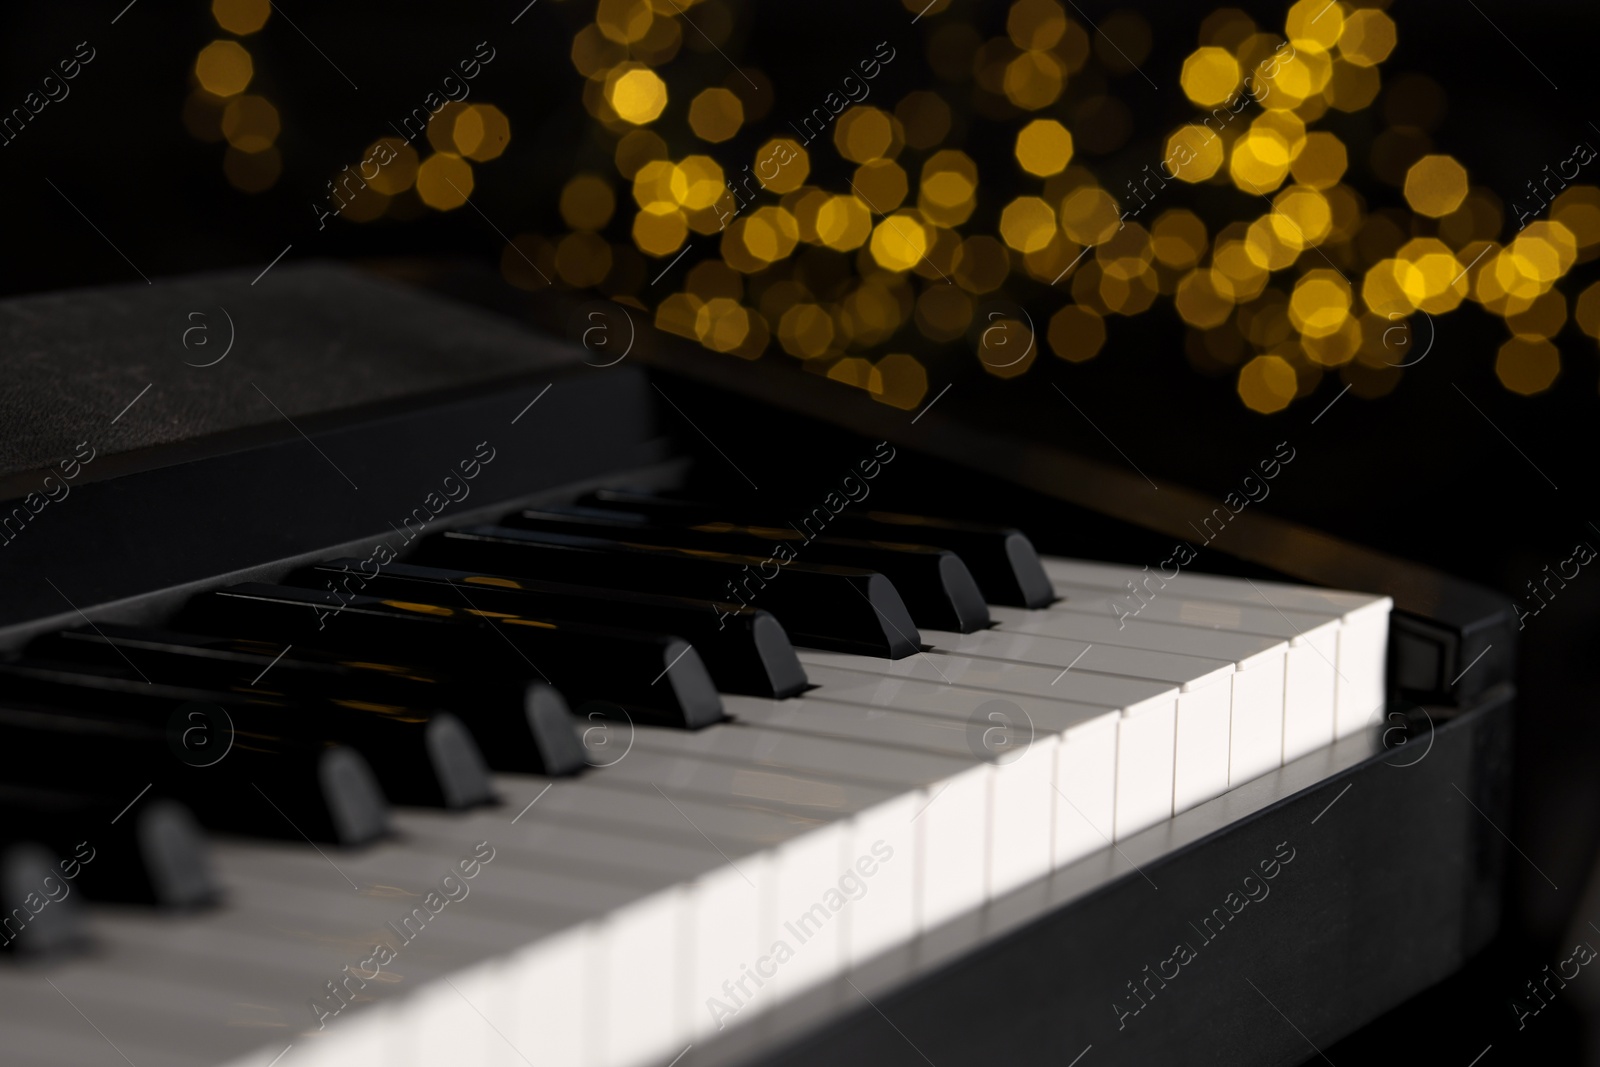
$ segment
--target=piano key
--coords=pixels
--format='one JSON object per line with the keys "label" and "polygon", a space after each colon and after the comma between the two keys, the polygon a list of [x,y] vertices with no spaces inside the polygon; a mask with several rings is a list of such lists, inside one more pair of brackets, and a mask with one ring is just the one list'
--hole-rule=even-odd
{"label": "piano key", "polygon": [[1023,722],[992,721],[974,731],[971,724],[915,714],[875,709],[869,711],[816,699],[767,701],[751,698],[732,698],[727,708],[734,721],[773,730],[888,746],[897,750],[925,752],[970,761],[1001,752],[1017,758],[991,762],[987,849],[983,859],[986,898],[993,899],[1049,872],[1052,864],[1054,797],[1054,775],[1060,744],[1059,734],[1038,736]]}
{"label": "piano key", "polygon": [[203,628],[221,628],[231,635],[265,637],[327,650],[347,650],[461,671],[539,678],[559,689],[572,706],[621,707],[630,715],[694,729],[721,718],[721,704],[709,675],[692,646],[675,637],[579,624],[560,624],[455,606],[364,596],[345,601],[324,592],[296,587],[246,583],[195,598],[180,618]]}
{"label": "piano key", "polygon": [[80,793],[8,785],[0,787],[0,825],[28,826],[28,832],[56,854],[57,864],[91,900],[182,908],[213,903],[220,893],[209,859],[209,847],[192,813],[182,803],[160,796],[142,798],[131,810],[124,811],[126,797],[112,800]]}
{"label": "piano key", "polygon": [[[1370,724],[1374,708],[1381,710],[1384,703],[1389,614],[1393,608],[1392,597],[1318,588],[1273,581],[1236,579],[1185,571],[1172,580],[1156,575],[1156,581],[1173,583],[1174,591],[1197,599],[1249,605],[1265,604],[1286,612],[1304,612],[1337,617],[1340,622],[1337,653],[1338,707],[1336,736],[1341,737]],[[1107,585],[1122,591],[1130,580],[1142,582],[1147,575],[1130,567],[1053,558],[1046,564],[1061,581],[1099,588]]]}
{"label": "piano key", "polygon": [[[802,692],[808,683],[782,625],[769,612],[729,603],[486,574],[478,571],[391,563],[375,576],[355,572],[356,591],[399,598],[432,599],[478,609],[566,621],[626,627],[677,636],[693,644],[720,691],[782,698]],[[348,588],[349,568],[359,561],[338,559],[317,564],[307,575]]]}
{"label": "piano key", "polygon": [[802,651],[801,658],[809,673],[816,666],[973,686],[1002,695],[1022,695],[1099,704],[1120,710],[1114,838],[1120,838],[1148,827],[1172,815],[1178,689],[1164,684],[1066,671],[930,652],[902,661],[883,661],[824,652]]}
{"label": "piano key", "polygon": [[[997,626],[1002,631],[1080,640],[1099,646],[1114,646],[1234,661],[1237,670],[1259,672],[1235,681],[1235,686],[1259,692],[1283,694],[1282,759],[1284,763],[1332,741],[1335,706],[1333,670],[1313,642],[1330,643],[1322,627],[1290,640],[1131,618],[1119,620],[1110,615],[1050,610],[1031,612],[1001,608],[995,610]],[[1239,721],[1230,728],[1242,743],[1262,735]],[[1242,764],[1236,773],[1249,774],[1249,769]],[[1262,757],[1258,754],[1252,762],[1259,765]]]}
{"label": "piano key", "polygon": [[557,690],[540,682],[475,674],[447,675],[410,665],[333,655],[311,649],[276,644],[106,623],[38,638],[29,647],[30,655],[118,668],[131,661],[151,680],[244,689],[263,694],[382,702],[451,712],[468,727],[489,765],[496,769],[560,775],[575,772],[585,764],[571,712]]}
{"label": "piano key", "polygon": [[0,913],[0,959],[41,960],[79,949],[88,943],[80,899],[71,892],[71,885],[50,847],[31,839],[31,832],[15,826],[0,835],[0,905],[6,909]]}
{"label": "piano key", "polygon": [[[1204,600],[1191,597],[1156,596],[1137,611],[1139,619],[1289,639],[1292,648],[1306,648],[1301,667],[1321,690],[1323,674],[1311,661],[1318,660],[1335,676],[1336,736],[1344,736],[1374,722],[1385,704],[1384,673],[1386,660],[1388,603],[1386,599],[1353,614],[1356,626],[1349,628],[1341,616],[1323,611],[1283,610],[1273,605]],[[1098,611],[1110,602],[1107,591],[1090,587],[1062,585],[1063,599],[1049,610],[1081,613]],[[1345,630],[1350,629],[1350,640],[1345,641]]]}
{"label": "piano key", "polygon": [[205,767],[182,762],[174,754],[175,744],[167,731],[122,719],[74,714],[9,698],[0,698],[0,738],[8,755],[8,773],[14,782],[50,787],[78,783],[87,766],[106,772],[104,784],[117,783],[137,792],[141,781],[183,801],[205,825],[235,833],[352,845],[368,842],[388,832],[388,803],[367,761],[349,746],[297,742],[278,735],[235,730],[223,758]]}
{"label": "piano key", "polygon": [[[1234,777],[1239,783],[1279,766],[1284,708],[1284,686],[1247,684],[1228,661],[1003,631],[960,634],[924,630],[924,637],[938,651],[1087,673],[1114,675],[1178,686],[1174,776],[1174,814],[1226,791]],[[1231,750],[1230,738],[1236,734],[1241,742],[1237,752]]]}
{"label": "piano key", "polygon": [[[241,687],[210,689],[162,684],[96,671],[88,665],[17,661],[0,664],[0,684],[8,694],[67,711],[123,719],[188,737],[187,729],[205,729],[208,745],[214,711],[224,716],[223,736],[233,727],[246,732],[273,733],[308,743],[346,742],[366,756],[386,795],[398,803],[434,805],[457,809],[492,800],[487,767],[469,733],[454,715],[363,701],[302,697],[289,700],[278,694]],[[187,720],[197,725],[178,729]]]}
{"label": "piano key", "polygon": [[796,644],[896,659],[916,652],[918,631],[894,585],[881,574],[857,569],[732,554],[646,546],[626,548],[613,541],[491,526],[480,526],[443,533],[420,544],[415,560],[423,564],[477,568],[490,572],[678,596],[759,602],[776,616]]}
{"label": "piano key", "polygon": [[[1003,696],[984,689],[811,666],[809,673],[818,687],[812,695],[832,702],[858,705],[864,709],[890,709],[962,722],[970,730],[977,726],[980,746],[986,730],[996,725],[1015,727],[1018,719],[1039,735],[1058,734],[1061,739],[1055,776],[1056,809],[1052,866],[1061,867],[1113,842],[1120,711],[1111,708],[1012,694]],[[1158,753],[1145,757],[1131,750],[1131,741],[1120,756],[1134,763],[1156,762]]]}
{"label": "piano key", "polygon": [[663,516],[608,509],[547,507],[525,510],[502,519],[502,525],[514,528],[589,536],[656,545],[736,553],[760,559],[773,558],[781,545],[808,562],[858,568],[882,573],[893,582],[918,627],[947,629],[965,633],[988,626],[989,616],[979,588],[963,561],[953,552],[924,545],[828,537],[809,539],[790,527],[736,524],[727,522],[670,522]]}
{"label": "piano key", "polygon": [[953,550],[965,563],[989,604],[1033,608],[1046,607],[1055,597],[1033,545],[1021,531],[1007,527],[892,512],[872,511],[836,513],[822,507],[801,515],[797,524],[794,516],[766,513],[740,505],[689,501],[626,490],[602,489],[580,498],[583,504],[639,511],[656,516],[680,516],[706,522],[725,521],[796,527],[807,537],[819,536],[824,529],[836,536],[925,545]]}

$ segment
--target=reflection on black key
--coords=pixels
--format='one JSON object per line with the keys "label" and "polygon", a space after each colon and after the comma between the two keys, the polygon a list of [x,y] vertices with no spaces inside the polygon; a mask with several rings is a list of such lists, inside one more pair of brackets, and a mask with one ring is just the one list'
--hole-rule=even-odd
{"label": "reflection on black key", "polygon": [[638,511],[655,517],[678,516],[676,520],[762,522],[773,526],[791,525],[812,536],[825,528],[829,535],[866,539],[912,542],[956,551],[975,578],[987,603],[1039,609],[1055,601],[1054,592],[1031,541],[1020,531],[1013,528],[884,511],[834,512],[821,508],[788,516],[759,516],[743,505],[685,501],[626,490],[600,490],[583,498],[590,505]]}
{"label": "reflection on black key", "polygon": [[92,900],[180,908],[213,903],[219,890],[211,868],[208,844],[193,814],[181,803],[163,796],[146,795],[130,806],[125,798],[115,799],[57,790],[0,785],[0,826],[22,827],[55,854],[66,879]]}
{"label": "reflection on black key", "polygon": [[626,630],[546,621],[424,601],[358,596],[345,601],[323,591],[250,583],[193,598],[182,617],[203,628],[236,636],[268,637],[311,647],[347,650],[444,667],[456,673],[481,672],[518,678],[539,677],[556,687],[580,713],[591,703],[601,710],[662,724],[698,728],[723,718],[721,700],[695,649],[681,639]]}
{"label": "reflection on black key", "polygon": [[106,623],[42,637],[29,645],[30,656],[91,663],[120,670],[130,660],[152,681],[233,689],[290,699],[310,696],[448,711],[467,725],[489,765],[497,770],[558,776],[574,773],[585,765],[576,725],[560,693],[542,682],[467,674],[452,676],[424,667],[328,654],[314,649]]}
{"label": "reflection on black key", "polygon": [[0,740],[10,781],[52,788],[62,785],[125,790],[130,803],[147,787],[181,799],[204,825],[225,832],[347,845],[363,844],[388,832],[388,803],[367,762],[352,747],[292,741],[279,735],[234,730],[226,751],[212,763],[183,746],[182,733],[123,719],[69,713],[40,704],[0,697]]}
{"label": "reflection on black key", "polygon": [[[239,687],[213,689],[149,683],[136,678],[103,673],[94,665],[19,662],[0,664],[0,692],[67,711],[127,719],[152,727],[177,729],[196,749],[225,742],[228,729],[277,734],[299,741],[348,743],[366,756],[386,795],[396,803],[459,808],[485,803],[493,798],[487,768],[467,729],[452,715],[366,701],[303,697],[292,700]],[[211,719],[212,708],[220,708],[227,718]],[[182,726],[186,718],[195,726]]]}
{"label": "reflection on black key", "polygon": [[325,584],[343,592],[425,600],[555,620],[614,626],[682,637],[694,646],[721,692],[783,699],[805,691],[809,682],[782,625],[767,611],[725,603],[487,574],[477,571],[390,563],[374,577],[357,570],[359,560],[327,560],[304,575],[307,584]]}
{"label": "reflection on black key", "polygon": [[36,840],[30,840],[27,831],[19,827],[0,831],[0,917],[0,958],[36,961],[80,949],[88,943],[81,905],[51,849]]}
{"label": "reflection on black key", "polygon": [[881,574],[865,570],[710,551],[673,548],[495,526],[480,526],[438,535],[422,542],[414,561],[422,564],[480,569],[487,572],[680,596],[738,599],[773,612],[797,645],[895,659],[918,653],[921,638],[895,586]]}
{"label": "reflection on black key", "polygon": [[763,558],[772,555],[778,544],[786,545],[807,562],[859,568],[880,572],[893,581],[917,626],[966,633],[985,628],[991,623],[986,604],[974,579],[959,556],[947,550],[924,545],[830,537],[810,539],[791,527],[741,524],[723,521],[696,523],[616,509],[552,507],[526,510],[503,519],[503,526],[736,553]]}

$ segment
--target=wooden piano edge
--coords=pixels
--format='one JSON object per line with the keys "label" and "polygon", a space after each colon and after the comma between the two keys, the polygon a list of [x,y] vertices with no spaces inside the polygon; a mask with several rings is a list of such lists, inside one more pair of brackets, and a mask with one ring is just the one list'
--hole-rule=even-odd
{"label": "wooden piano edge", "polygon": [[[1290,1064],[1313,1061],[1323,1049],[1452,973],[1491,940],[1497,927],[1505,844],[1492,826],[1508,817],[1512,687],[1502,684],[1477,697],[1417,743],[1386,750],[1376,732],[1349,737],[1120,844],[1061,871],[755,1021],[691,1048],[679,1067],[912,1067],[994,1063],[1061,1067],[1091,1048],[1083,1065],[1215,1062]],[[1283,854],[1285,843],[1294,854],[1270,882],[1261,879],[1259,865]],[[1194,952],[1188,963],[1173,964],[1179,941]],[[1219,906],[1233,915],[1225,925],[1212,914]]]}

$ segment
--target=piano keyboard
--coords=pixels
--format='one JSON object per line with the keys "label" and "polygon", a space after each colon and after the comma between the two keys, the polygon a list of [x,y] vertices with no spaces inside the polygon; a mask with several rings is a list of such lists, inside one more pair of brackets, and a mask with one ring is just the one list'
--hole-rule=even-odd
{"label": "piano keyboard", "polygon": [[[96,809],[78,833],[123,879],[182,883],[169,904],[221,903],[198,911],[95,904],[81,923],[86,955],[61,952],[30,904],[7,934],[42,965],[0,971],[8,1049],[14,1061],[47,1067],[110,1062],[281,1067],[353,1063],[632,1066],[668,1062],[777,1006],[1377,721],[1383,707],[1390,599],[1286,584],[1040,558],[1016,530],[849,516],[764,583],[740,585],[774,540],[768,517],[620,492],[430,536],[404,562],[358,570],[353,560],[303,567],[277,583],[249,583],[198,594],[161,625],[91,624],[39,638],[0,670],[0,730],[52,734],[98,759],[113,745],[155,749],[163,737],[180,759],[152,761],[96,784],[132,801],[116,820],[184,809],[222,835],[196,856],[199,835],[187,813],[139,847]],[[50,867],[12,847],[3,872],[8,916]],[[71,757],[18,771],[34,786],[61,785]],[[7,837],[31,841],[26,814],[40,803],[28,793]]]}

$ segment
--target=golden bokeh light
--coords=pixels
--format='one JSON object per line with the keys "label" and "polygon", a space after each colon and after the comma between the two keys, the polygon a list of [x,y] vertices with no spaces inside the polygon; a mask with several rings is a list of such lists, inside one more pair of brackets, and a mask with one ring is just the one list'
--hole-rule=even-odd
{"label": "golden bokeh light", "polygon": [[1393,20],[1384,12],[1375,8],[1363,8],[1352,12],[1345,20],[1338,42],[1340,56],[1346,61],[1359,67],[1372,67],[1386,60],[1397,43],[1397,32]]}
{"label": "golden bokeh light", "polygon": [[1240,370],[1237,382],[1237,393],[1248,408],[1261,414],[1269,414],[1284,410],[1296,396],[1298,385],[1296,373],[1292,365],[1280,355],[1267,354],[1256,356]]}
{"label": "golden bokeh light", "polygon": [[914,356],[904,353],[892,353],[885,356],[874,365],[880,379],[880,391],[874,393],[874,399],[893,407],[908,411],[913,410],[921,404],[927,392],[928,382],[926,370]]}
{"label": "golden bokeh light", "polygon": [[253,78],[253,64],[250,54],[238,42],[229,40],[216,40],[205,46],[196,59],[194,70],[196,78],[203,89],[216,96],[231,96],[243,92]]}
{"label": "golden bokeh light", "polygon": [[999,227],[1002,237],[1008,246],[1017,251],[1026,253],[1043,249],[1056,234],[1056,215],[1047,202],[1037,197],[1018,197],[1009,203],[1002,211]]}
{"label": "golden bokeh light", "polygon": [[1165,145],[1165,170],[1185,182],[1198,183],[1207,180],[1217,173],[1224,161],[1225,151],[1223,140],[1205,126],[1192,124],[1180,127],[1169,136]]}
{"label": "golden bokeh light", "polygon": [[1454,212],[1467,197],[1468,181],[1466,169],[1449,155],[1426,155],[1407,170],[1404,182],[1404,194],[1407,202],[1415,212],[1437,219]]}
{"label": "golden bokeh light", "polygon": [[1560,372],[1560,357],[1557,348],[1546,338],[1514,336],[1499,347],[1495,362],[1495,373],[1505,388],[1520,395],[1529,396],[1545,391],[1554,383]]}
{"label": "golden bokeh light", "polygon": [[1070,132],[1055,119],[1036,119],[1027,124],[1018,134],[1015,145],[1015,155],[1023,170],[1036,176],[1047,177],[1060,173],[1071,162],[1073,151],[1073,140]]}
{"label": "golden bokeh light", "polygon": [[595,15],[595,24],[606,39],[625,45],[643,41],[649,32],[655,16],[649,0],[600,0]]}
{"label": "golden bokeh light", "polygon": [[266,98],[252,94],[238,95],[229,100],[223,112],[220,125],[224,136],[231,146],[245,153],[261,152],[273,146],[280,131],[280,121],[278,111]]}
{"label": "golden bokeh light", "polygon": [[852,195],[830,196],[818,209],[816,219],[816,232],[821,243],[830,248],[840,251],[851,251],[862,246],[872,234],[872,217],[867,205],[857,197]]}
{"label": "golden bokeh light", "polygon": [[234,35],[245,36],[260,30],[271,14],[270,0],[213,0],[211,7],[213,16],[221,28]]}
{"label": "golden bokeh light", "polygon": [[605,85],[605,100],[622,120],[635,125],[645,125],[657,119],[666,107],[668,96],[666,85],[654,71],[638,65],[616,67],[607,77]]}
{"label": "golden bokeh light", "polygon": [[640,250],[648,255],[661,257],[674,254],[681,248],[688,234],[688,226],[683,212],[673,203],[656,200],[643,205],[633,221],[632,234],[635,243]]}
{"label": "golden bokeh light", "polygon": [[1242,72],[1236,58],[1224,47],[1206,46],[1198,49],[1185,59],[1180,78],[1180,84],[1186,96],[1199,107],[1208,108],[1220,104],[1232,94],[1241,82]]}
{"label": "golden bokeh light", "polygon": [[435,153],[422,162],[418,168],[415,183],[417,194],[424,204],[437,210],[445,211],[461,207],[473,191],[474,177],[471,165],[457,156],[445,153]]}
{"label": "golden bokeh light", "polygon": [[1101,350],[1106,339],[1104,320],[1092,310],[1075,304],[1068,304],[1059,309],[1051,318],[1047,329],[1047,340],[1052,352],[1060,358],[1073,362],[1082,362],[1092,358]]}
{"label": "golden bokeh light", "polygon": [[1087,186],[1076,190],[1063,199],[1059,214],[1061,228],[1066,235],[1080,245],[1094,245],[1110,239],[1122,224],[1116,201],[1103,189]]}
{"label": "golden bokeh light", "polygon": [[897,272],[909,271],[922,260],[930,244],[928,232],[918,220],[907,213],[885,217],[874,229],[870,238],[869,248],[873,260],[884,269]]}
{"label": "golden bokeh light", "polygon": [[735,136],[744,122],[744,109],[739,97],[728,88],[715,87],[704,90],[694,97],[689,108],[689,123],[696,136],[710,143],[721,143]]}
{"label": "golden bokeh light", "polygon": [[596,231],[604,227],[610,219],[615,209],[615,196],[609,183],[596,174],[579,174],[570,179],[563,188],[559,203],[560,213],[565,223],[572,229]]}
{"label": "golden bokeh light", "polygon": [[893,161],[880,159],[863,165],[856,169],[849,183],[853,191],[878,214],[888,214],[894,212],[904,201],[908,191],[908,181],[905,172]]}
{"label": "golden bokeh light", "polygon": [[835,147],[842,157],[855,163],[869,163],[883,158],[889,154],[894,138],[894,131],[890,115],[878,108],[869,106],[856,106],[848,109],[837,119],[833,134]]}

